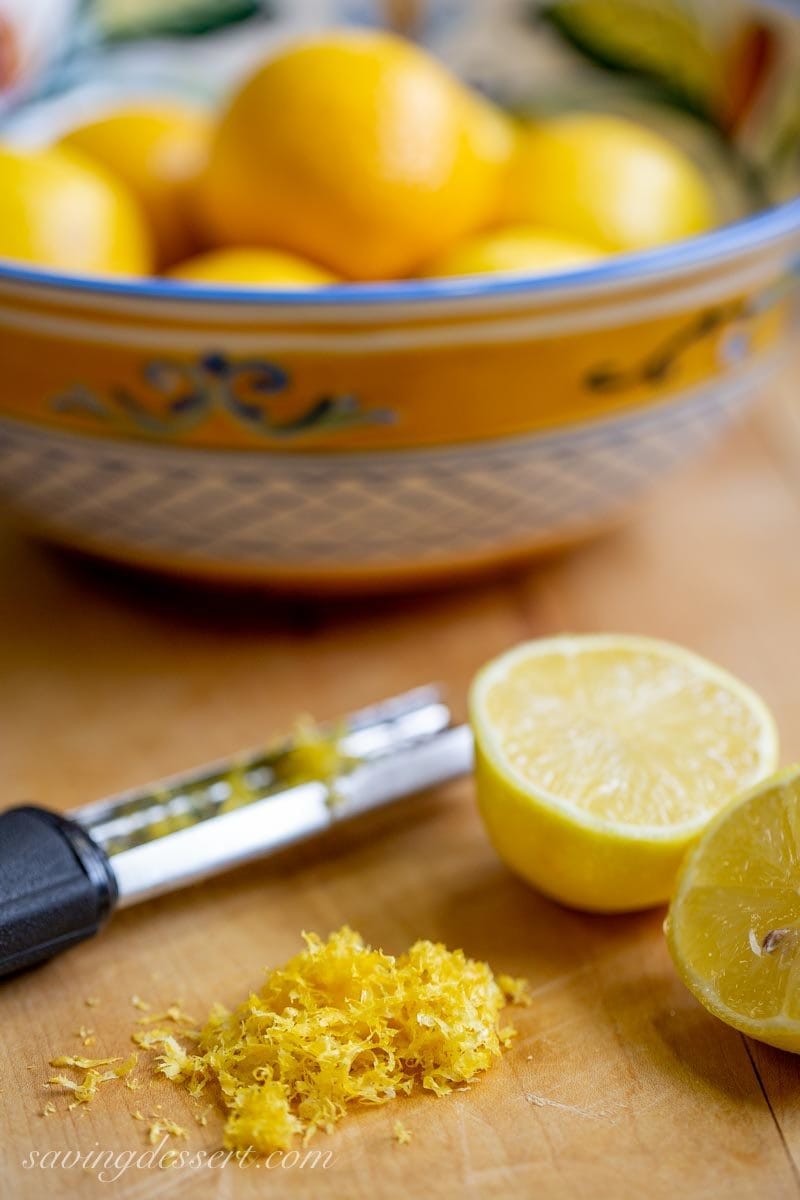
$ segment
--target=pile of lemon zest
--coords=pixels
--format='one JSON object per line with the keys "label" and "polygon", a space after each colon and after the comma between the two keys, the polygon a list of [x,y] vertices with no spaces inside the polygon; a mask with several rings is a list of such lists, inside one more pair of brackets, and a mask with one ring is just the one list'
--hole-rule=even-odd
{"label": "pile of lemon zest", "polygon": [[51,1101],[47,1101],[44,1105],[41,1113],[42,1117],[47,1117],[56,1113],[57,1110],[55,1104]]}
{"label": "pile of lemon zest", "polygon": [[137,1090],[141,1087],[141,1081],[136,1077],[127,1077],[124,1082],[126,1088],[132,1091]]}
{"label": "pile of lemon zest", "polygon": [[324,942],[316,934],[303,934],[307,948],[269,975],[263,987],[232,1012],[215,1005],[191,1052],[168,1035],[159,1038],[163,1049],[156,1070],[182,1082],[196,1096],[208,1082],[216,1084],[228,1113],[223,1142],[229,1150],[252,1146],[258,1153],[287,1148],[297,1134],[306,1140],[319,1129],[330,1131],[352,1104],[381,1105],[420,1086],[440,1096],[468,1085],[492,1065],[512,1036],[511,1029],[498,1030],[498,1015],[505,1006],[505,996],[487,964],[468,959],[461,950],[449,951],[442,945],[421,940],[397,958],[369,947],[358,934],[345,926]]}
{"label": "pile of lemon zest", "polygon": [[412,1132],[399,1120],[395,1120],[393,1128],[393,1136],[398,1145],[409,1145],[413,1136]]}
{"label": "pile of lemon zest", "polygon": [[82,1044],[87,1047],[90,1047],[95,1044],[97,1040],[95,1036],[91,1035],[84,1038]]}
{"label": "pile of lemon zest", "polygon": [[141,1011],[149,1011],[152,1006],[135,994],[131,996],[130,1001],[133,1007]]}
{"label": "pile of lemon zest", "polygon": [[532,1003],[527,979],[515,977],[505,974],[497,977],[497,983],[510,1004],[529,1007]]}
{"label": "pile of lemon zest", "polygon": [[141,1122],[144,1122],[148,1119],[139,1111],[141,1110],[135,1109],[131,1115],[134,1120]]}
{"label": "pile of lemon zest", "polygon": [[94,1034],[94,1029],[81,1025],[77,1031],[75,1031],[75,1036],[84,1039]]}

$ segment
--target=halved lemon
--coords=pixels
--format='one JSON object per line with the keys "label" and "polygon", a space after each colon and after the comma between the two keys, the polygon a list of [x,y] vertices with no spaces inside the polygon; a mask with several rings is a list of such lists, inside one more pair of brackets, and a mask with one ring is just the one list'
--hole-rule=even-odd
{"label": "halved lemon", "polygon": [[665,928],[671,955],[687,987],[711,1013],[755,1039],[800,1054],[800,767],[795,766],[760,784],[731,803],[710,824],[682,867]]}
{"label": "halved lemon", "polygon": [[761,698],[739,680],[693,653],[669,643],[632,635],[561,636],[523,644],[491,662],[478,674],[471,689],[470,710],[476,745],[476,778],[480,812],[494,846],[509,866],[545,893],[572,907],[605,912],[643,909],[668,900],[683,855],[717,811],[737,793],[774,772],[778,750],[776,726]]}

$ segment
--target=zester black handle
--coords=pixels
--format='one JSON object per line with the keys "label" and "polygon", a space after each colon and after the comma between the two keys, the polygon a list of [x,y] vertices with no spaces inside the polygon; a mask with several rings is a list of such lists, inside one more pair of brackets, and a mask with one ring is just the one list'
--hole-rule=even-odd
{"label": "zester black handle", "polygon": [[0,976],[7,975],[44,960],[96,933],[111,913],[117,898],[116,882],[106,855],[79,824],[57,814],[34,806],[24,806],[0,813]]}

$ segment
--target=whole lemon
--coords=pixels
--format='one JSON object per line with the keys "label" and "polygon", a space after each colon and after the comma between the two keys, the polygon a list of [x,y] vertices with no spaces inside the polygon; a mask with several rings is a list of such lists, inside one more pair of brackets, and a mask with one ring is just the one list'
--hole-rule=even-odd
{"label": "whole lemon", "polygon": [[214,250],[194,256],[172,268],[167,274],[169,278],[189,282],[215,282],[241,286],[271,284],[295,288],[311,287],[335,283],[336,277],[309,261],[287,252],[258,248],[233,247]]}
{"label": "whole lemon", "polygon": [[698,167],[684,153],[661,135],[627,118],[604,114],[575,113],[528,125],[519,138],[510,180],[509,219],[542,224],[599,244],[610,251],[634,251],[699,234],[715,224],[715,201]]}
{"label": "whole lemon", "polygon": [[126,107],[106,114],[71,130],[61,138],[59,145],[78,150],[98,161],[124,181],[139,200],[152,229],[160,266],[165,266],[180,260],[194,249],[196,241],[192,228],[190,186],[204,164],[208,151],[212,127],[211,119],[202,111],[182,106],[161,104],[153,107]]}
{"label": "whole lemon", "polygon": [[152,251],[148,230],[138,206],[124,185],[88,159],[62,149],[28,152],[0,146],[0,257],[77,274],[146,275],[152,270]]}
{"label": "whole lemon", "polygon": [[530,225],[516,225],[501,228],[465,239],[430,263],[424,273],[428,276],[455,276],[491,273],[545,273],[582,266],[605,256],[606,252],[597,245],[547,229]]}
{"label": "whole lemon", "polygon": [[361,30],[335,33],[295,43],[267,63],[241,88],[222,117],[199,189],[199,208],[208,232],[219,243],[277,245],[319,261],[345,277],[366,280],[406,275],[434,254],[495,217],[514,143],[510,122],[501,112],[460,84],[446,69],[418,48],[392,35]]}

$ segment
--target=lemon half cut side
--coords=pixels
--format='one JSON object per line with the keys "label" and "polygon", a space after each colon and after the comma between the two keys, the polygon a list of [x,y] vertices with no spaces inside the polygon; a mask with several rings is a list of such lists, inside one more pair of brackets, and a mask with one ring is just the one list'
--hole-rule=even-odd
{"label": "lemon half cut side", "polygon": [[744,1034],[777,1047],[800,1054],[800,766],[793,766],[741,795],[715,817],[689,855],[681,870],[665,928],[671,956],[687,987],[709,1011]]}
{"label": "lemon half cut side", "polygon": [[763,702],[747,685],[695,654],[671,643],[625,635],[560,636],[526,643],[493,660],[477,675],[470,693],[470,714],[476,742],[476,774],[479,809],[494,847],[509,866],[545,893],[571,907],[608,912],[642,909],[668,900],[682,857],[712,817],[737,793],[774,772],[779,742],[774,721]]}

